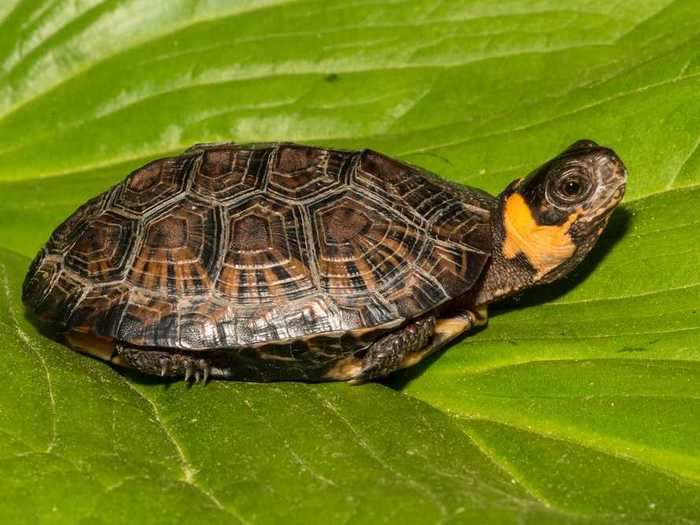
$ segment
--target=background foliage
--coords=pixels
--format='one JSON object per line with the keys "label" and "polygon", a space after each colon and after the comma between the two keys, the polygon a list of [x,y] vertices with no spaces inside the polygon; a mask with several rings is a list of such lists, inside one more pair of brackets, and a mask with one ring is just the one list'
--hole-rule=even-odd
{"label": "background foliage", "polygon": [[[700,521],[700,385],[698,239],[700,184],[700,9],[696,0],[584,1],[387,1],[177,0],[173,2],[9,0],[0,5],[0,333],[4,363],[0,392],[0,520],[6,523],[277,523],[351,522],[356,523],[694,523]],[[182,150],[193,142],[292,140],[347,147],[372,147],[432,169],[446,177],[495,192],[583,136],[614,147],[631,170],[627,198],[598,247],[577,274],[560,285],[539,290],[495,312],[488,327],[418,369],[397,375],[388,383],[363,386],[284,384],[265,385],[213,382],[205,387],[150,383],[73,353],[39,334],[25,319],[18,292],[30,258],[64,216],[147,160]]]}

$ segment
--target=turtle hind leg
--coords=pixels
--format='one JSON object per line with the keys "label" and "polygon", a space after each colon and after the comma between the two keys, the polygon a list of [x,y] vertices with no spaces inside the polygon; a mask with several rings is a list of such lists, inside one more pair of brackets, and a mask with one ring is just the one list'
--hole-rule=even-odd
{"label": "turtle hind leg", "polygon": [[186,382],[193,380],[198,383],[201,379],[205,384],[209,377],[216,374],[209,359],[202,357],[175,352],[168,352],[156,350],[147,350],[116,344],[117,355],[111,361],[119,365],[135,369],[146,374],[172,378],[183,377]]}

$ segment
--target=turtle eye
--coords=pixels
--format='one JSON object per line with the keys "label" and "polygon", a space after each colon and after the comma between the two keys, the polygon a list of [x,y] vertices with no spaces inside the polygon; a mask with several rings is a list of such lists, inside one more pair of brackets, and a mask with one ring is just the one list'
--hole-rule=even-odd
{"label": "turtle eye", "polygon": [[578,180],[574,179],[570,179],[565,182],[562,186],[562,191],[567,197],[574,198],[578,197],[582,191],[582,186]]}
{"label": "turtle eye", "polygon": [[567,206],[579,203],[586,199],[589,195],[592,186],[588,178],[579,172],[566,174],[551,183],[548,188],[548,192],[550,199],[556,204]]}

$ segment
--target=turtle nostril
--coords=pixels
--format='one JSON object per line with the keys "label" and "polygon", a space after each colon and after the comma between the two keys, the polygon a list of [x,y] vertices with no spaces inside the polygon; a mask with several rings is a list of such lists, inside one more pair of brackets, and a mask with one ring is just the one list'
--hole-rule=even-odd
{"label": "turtle nostril", "polygon": [[609,174],[607,178],[609,185],[615,188],[615,192],[619,194],[621,198],[624,193],[627,179],[627,169],[619,158],[613,154],[613,157],[610,159],[609,164],[610,168],[607,170]]}
{"label": "turtle nostril", "polygon": [[601,148],[597,153],[598,161],[598,166],[604,169],[604,173],[609,173],[610,176],[614,178],[619,178],[626,179],[627,172],[625,167],[621,160],[613,150],[606,148]]}
{"label": "turtle nostril", "polygon": [[627,178],[627,170],[621,160],[615,155],[611,161],[613,168],[613,175],[616,179],[620,180],[623,187]]}

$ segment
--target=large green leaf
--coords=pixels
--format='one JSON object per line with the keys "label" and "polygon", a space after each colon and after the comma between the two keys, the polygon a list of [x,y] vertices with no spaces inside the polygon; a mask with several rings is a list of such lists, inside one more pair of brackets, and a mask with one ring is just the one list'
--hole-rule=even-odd
{"label": "large green leaf", "polygon": [[[11,523],[345,522],[466,523],[700,523],[700,249],[696,241],[700,220],[700,7],[695,0],[594,1],[482,1],[299,2],[272,0],[140,2],[124,0],[69,2],[17,0],[0,4],[0,332],[5,369],[0,387],[0,521]],[[58,222],[80,204],[146,161],[206,140],[293,140],[352,147],[370,146],[427,167],[451,179],[496,191],[582,136],[614,146],[630,170],[628,196],[598,246],[576,274],[562,283],[532,292],[494,311],[489,326],[435,358],[384,383],[364,386],[284,384],[266,385],[213,382],[204,387],[148,382],[77,354],[43,336],[25,318],[18,293],[29,260]]]}

